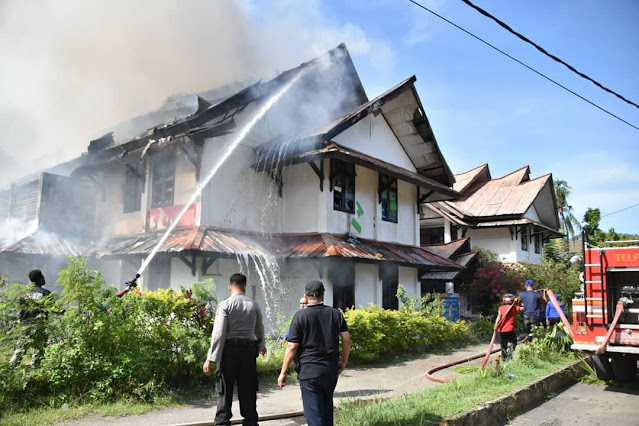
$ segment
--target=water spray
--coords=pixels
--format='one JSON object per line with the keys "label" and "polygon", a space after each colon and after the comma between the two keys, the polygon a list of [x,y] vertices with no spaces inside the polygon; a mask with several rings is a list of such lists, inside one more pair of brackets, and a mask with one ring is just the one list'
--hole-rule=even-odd
{"label": "water spray", "polygon": [[130,282],[136,282],[138,277],[142,274],[167,238],[177,225],[190,206],[194,203],[201,193],[204,188],[210,181],[220,168],[230,156],[238,145],[243,140],[256,124],[265,114],[281,97],[286,92],[297,82],[303,73],[303,70],[295,76],[263,105],[246,125],[241,130],[233,141],[229,145],[224,153],[203,181],[199,184],[191,197],[171,224],[167,229],[146,259],[142,264],[137,272],[136,277]]}

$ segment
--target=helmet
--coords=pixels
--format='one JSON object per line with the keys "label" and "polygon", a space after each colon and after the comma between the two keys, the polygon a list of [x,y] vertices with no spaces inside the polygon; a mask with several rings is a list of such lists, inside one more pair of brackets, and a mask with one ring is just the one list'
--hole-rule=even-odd
{"label": "helmet", "polygon": [[502,298],[504,304],[513,304],[515,299],[514,295],[509,293],[503,296],[503,300]]}

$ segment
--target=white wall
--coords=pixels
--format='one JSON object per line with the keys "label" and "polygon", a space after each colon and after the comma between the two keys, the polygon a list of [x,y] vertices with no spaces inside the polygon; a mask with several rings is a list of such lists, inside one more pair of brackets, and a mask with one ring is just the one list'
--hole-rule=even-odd
{"label": "white wall", "polygon": [[411,171],[416,172],[415,167],[385,120],[381,113],[376,116],[369,114],[369,116],[361,120],[332,139],[337,143]]}
{"label": "white wall", "polygon": [[421,288],[418,279],[418,272],[417,268],[407,267],[402,267],[401,265],[398,269],[398,283],[404,286],[406,290],[406,296],[412,296],[414,295],[419,296],[421,292]]}
{"label": "white wall", "polygon": [[355,308],[366,307],[371,303],[381,305],[381,285],[378,273],[379,267],[377,264],[361,263],[355,263]]}
{"label": "white wall", "polygon": [[498,254],[500,261],[507,263],[521,262],[536,263],[540,263],[543,259],[542,252],[538,253],[534,253],[534,242],[530,242],[529,236],[528,252],[521,249],[521,233],[517,233],[517,237],[512,240],[508,227],[501,228],[479,229],[473,229],[469,228],[466,235],[471,237],[471,245],[490,250]]}
{"label": "white wall", "polygon": [[320,216],[319,210],[324,206],[324,199],[329,191],[329,183],[327,178],[325,178],[323,193],[320,190],[320,180],[309,164],[300,164],[284,168],[284,175],[283,198],[276,200],[283,205],[283,216],[282,216],[280,232],[295,233],[301,233],[318,232]]}
{"label": "white wall", "polygon": [[[360,166],[356,166],[355,200],[361,206],[362,212],[361,216],[357,217],[357,206],[355,215],[339,211],[333,209],[333,192],[325,193],[326,227],[318,231],[339,234],[350,232],[360,237],[364,238],[410,245],[419,245],[419,216],[417,212],[416,186],[403,181],[398,181],[398,222],[394,223],[382,220],[381,215],[381,205],[378,196],[378,184],[379,180],[377,172]],[[360,234],[352,227],[351,222],[354,217],[362,227]]]}

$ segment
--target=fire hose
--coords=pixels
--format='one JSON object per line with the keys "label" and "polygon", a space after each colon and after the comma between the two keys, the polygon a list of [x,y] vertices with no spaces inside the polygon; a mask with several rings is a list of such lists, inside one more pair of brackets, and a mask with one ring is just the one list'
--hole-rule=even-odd
{"label": "fire hose", "polygon": [[[484,357],[480,368],[484,368],[491,354],[499,352],[501,348],[493,349],[497,332],[495,328],[488,349],[485,354],[483,352],[472,356],[432,368],[426,372],[425,377],[430,380],[441,383],[446,383],[450,381],[449,379],[443,379],[432,376],[433,373],[460,364]],[[572,339],[572,328],[552,291],[550,290],[545,290],[546,294],[558,313],[562,321],[566,328],[567,332]],[[611,328],[613,330],[620,315],[620,309],[617,307],[617,314]],[[503,321],[515,304],[512,304],[502,319]],[[606,345],[612,332],[610,330],[605,341]],[[527,335],[523,341],[527,340]],[[603,346],[605,349],[605,344]]]}
{"label": "fire hose", "polygon": [[138,272],[132,280],[125,283],[126,287],[115,295],[119,298],[121,298],[131,290],[137,286],[137,280],[139,279],[140,275]]}
{"label": "fire hose", "polygon": [[613,333],[622,313],[623,313],[625,307],[626,301],[620,300],[616,305],[616,311],[615,316],[612,323],[611,323],[607,333],[603,341],[599,347],[595,352],[596,355],[602,355],[606,351],[607,345]]}

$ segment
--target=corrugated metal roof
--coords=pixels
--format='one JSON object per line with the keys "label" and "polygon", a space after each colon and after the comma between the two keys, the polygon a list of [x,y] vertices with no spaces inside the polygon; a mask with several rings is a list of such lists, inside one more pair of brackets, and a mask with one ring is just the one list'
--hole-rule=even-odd
{"label": "corrugated metal roof", "polygon": [[[462,271],[445,271],[441,272],[437,271],[427,272],[419,278],[422,280],[437,280],[449,282],[450,281],[454,281],[457,277]],[[465,268],[470,262],[478,256],[477,252],[473,253],[466,253],[452,258],[457,263],[461,265]]]}
{"label": "corrugated metal roof", "polygon": [[[313,233],[309,234],[258,234],[200,226],[175,229],[162,245],[158,252],[179,252],[191,250],[228,255],[270,255],[288,258],[310,258],[341,257],[359,259],[367,261],[387,261],[400,264],[451,270],[462,269],[456,263],[438,256],[423,248],[393,243],[362,239],[350,241],[343,235]],[[111,256],[144,255],[150,253],[162,236],[161,231],[119,239],[99,252],[99,256]]]}
{"label": "corrugated metal roof", "polygon": [[461,252],[469,252],[470,250],[469,242],[471,237],[467,237],[459,239],[447,243],[423,245],[425,249],[439,256],[450,260],[453,256],[457,255]]}
{"label": "corrugated metal roof", "polygon": [[489,168],[487,163],[482,165],[468,171],[458,174],[454,174],[455,182],[453,187],[456,191],[463,192],[466,188],[479,179],[484,180],[488,180],[491,178]]}
{"label": "corrugated metal roof", "polygon": [[75,242],[70,239],[62,237],[54,233],[47,232],[42,230],[39,230],[34,233],[11,245],[0,250],[0,252],[39,255],[49,255],[66,256],[70,255],[77,256],[82,256],[87,254],[90,250],[90,245],[86,244],[82,244]]}
{"label": "corrugated metal roof", "polygon": [[454,202],[455,207],[467,212],[470,217],[486,217],[510,215],[523,215],[528,209],[544,186],[552,176],[549,174],[528,181],[529,169],[525,167],[501,178],[478,182],[469,186],[463,193],[463,197]]}

